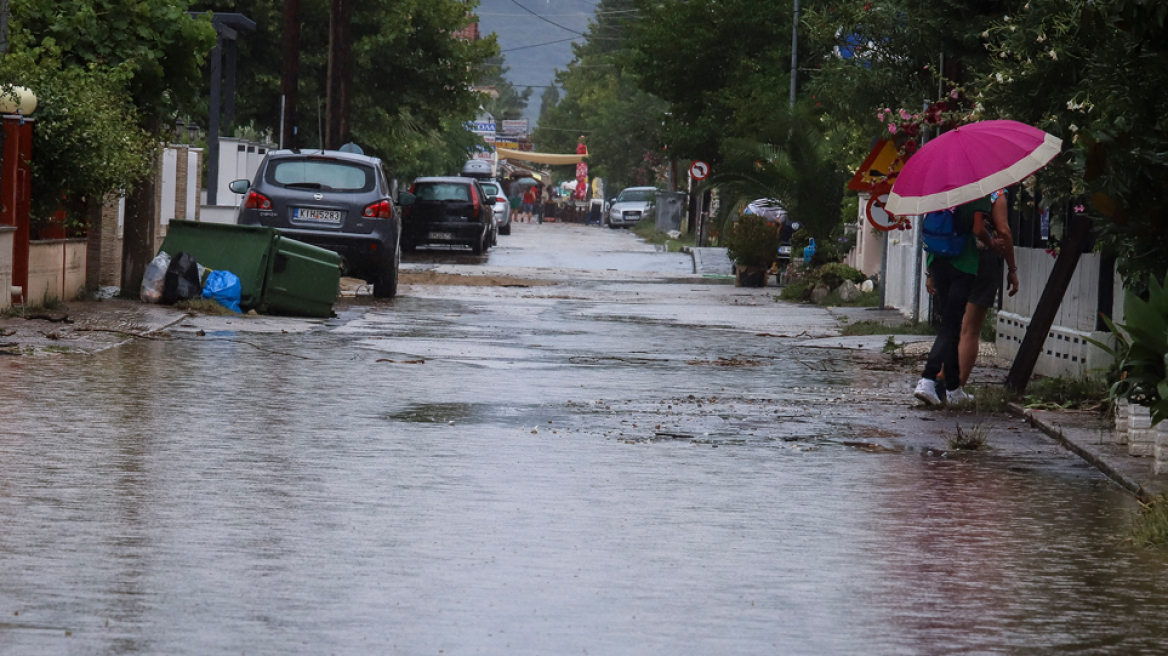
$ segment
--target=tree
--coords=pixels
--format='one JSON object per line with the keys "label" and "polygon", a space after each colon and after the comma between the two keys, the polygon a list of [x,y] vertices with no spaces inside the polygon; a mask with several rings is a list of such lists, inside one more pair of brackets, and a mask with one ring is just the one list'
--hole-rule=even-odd
{"label": "tree", "polygon": [[23,49],[0,58],[0,77],[12,84],[34,89],[38,98],[31,165],[32,217],[34,221],[46,220],[60,208],[64,196],[70,220],[80,221],[90,200],[100,203],[107,195],[131,187],[148,171],[149,154],[153,146],[148,134],[138,124],[138,111],[128,100],[126,86],[130,74],[126,67],[100,68],[64,67],[59,59],[41,49]]}
{"label": "tree", "polygon": [[565,89],[562,100],[553,86],[545,95],[535,139],[542,150],[552,152],[575,152],[579,136],[586,135],[592,174],[606,179],[612,187],[655,184],[657,175],[654,169],[661,159],[660,129],[667,106],[662,100],[642,90],[637,79],[629,74],[626,64],[630,49],[624,39],[634,4],[633,0],[602,0],[598,6],[596,20],[591,23],[584,42],[573,46],[575,57],[565,70],[557,73],[557,84]]}
{"label": "tree", "polygon": [[838,260],[843,254],[830,247],[834,236],[842,224],[841,206],[847,174],[820,127],[819,116],[800,108],[780,112],[760,126],[755,139],[738,138],[724,141],[720,171],[710,182],[724,194],[724,206],[732,208],[760,198],[777,199],[788,214],[789,220],[800,223],[802,236],[817,239],[817,264]]}
{"label": "tree", "polygon": [[479,80],[479,87],[492,87],[497,95],[493,96],[487,96],[483,102],[482,109],[498,120],[516,120],[522,118],[523,112],[527,108],[533,89],[528,86],[521,94],[505,76],[509,69],[503,65],[504,59],[503,55],[497,55],[488,59],[484,64],[483,73]]}
{"label": "tree", "polygon": [[663,4],[655,0],[635,0],[637,18],[628,22],[627,47],[628,72],[634,76],[641,90],[669,103],[661,137],[674,157],[706,160],[715,164],[720,160],[721,141],[728,137],[752,137],[755,119],[788,106],[792,3],[749,0],[683,0]]}
{"label": "tree", "polygon": [[121,67],[128,72],[126,88],[145,125],[157,126],[168,114],[195,103],[202,79],[201,64],[214,43],[214,32],[208,20],[193,18],[186,13],[189,0],[140,0],[130,3],[120,0],[11,0],[12,18],[12,51],[39,47],[59,60],[61,67]]}
{"label": "tree", "polygon": [[1062,138],[1071,155],[1066,165],[1043,177],[1048,195],[1066,198],[1087,198],[1090,211],[1102,220],[1105,246],[1118,256],[1118,268],[1129,288],[1141,292],[1151,280],[1162,280],[1168,269],[1168,193],[1163,181],[1168,179],[1168,132],[1166,128],[1168,72],[1163,65],[1168,56],[1168,5],[1151,0],[1071,1],[1033,0],[1012,14],[994,22],[984,33],[995,69],[985,78],[986,102],[990,110],[1035,125]]}
{"label": "tree", "polygon": [[[482,95],[472,90],[486,61],[498,51],[494,36],[474,42],[455,37],[454,33],[469,24],[477,2],[458,0],[352,0],[349,62],[353,82],[349,95],[349,129],[343,140],[354,140],[368,153],[382,158],[392,172],[401,177],[455,169],[465,161],[467,150],[480,141],[463,127],[479,110]],[[238,121],[275,128],[279,121],[283,38],[282,0],[213,0],[197,4],[202,10],[242,12],[257,21],[257,32],[240,42],[239,86],[249,92],[239,98]],[[323,142],[317,125],[323,122],[327,75],[329,0],[302,0],[300,78],[299,145],[309,147]]]}

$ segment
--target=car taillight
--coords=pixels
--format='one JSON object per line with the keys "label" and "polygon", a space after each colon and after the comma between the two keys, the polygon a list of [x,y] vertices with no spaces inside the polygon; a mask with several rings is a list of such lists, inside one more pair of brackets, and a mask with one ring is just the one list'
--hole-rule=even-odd
{"label": "car taillight", "polygon": [[248,195],[244,207],[248,209],[257,209],[268,210],[272,209],[272,203],[269,198],[252,190]]}
{"label": "car taillight", "polygon": [[363,216],[369,218],[391,218],[392,214],[392,209],[388,200],[384,200],[367,206],[363,211]]}
{"label": "car taillight", "polygon": [[473,185],[471,188],[471,194],[473,206],[473,217],[477,219],[480,217],[481,208],[480,201],[479,197],[476,190]]}

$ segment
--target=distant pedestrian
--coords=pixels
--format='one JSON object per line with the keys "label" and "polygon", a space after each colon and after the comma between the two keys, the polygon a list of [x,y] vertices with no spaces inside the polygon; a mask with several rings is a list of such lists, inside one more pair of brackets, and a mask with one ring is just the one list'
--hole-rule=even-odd
{"label": "distant pedestrian", "polygon": [[991,213],[991,203],[987,197],[954,208],[954,224],[971,226],[962,251],[951,258],[930,253],[928,260],[929,274],[941,315],[941,325],[929,354],[923,374],[914,391],[914,396],[929,405],[938,405],[942,403],[936,388],[938,375],[944,373],[947,402],[959,402],[970,398],[961,388],[961,378],[959,366],[959,344],[963,319],[968,301],[977,276],[980,254],[977,244],[993,245],[985,224]]}
{"label": "distant pedestrian", "polygon": [[521,210],[525,222],[530,222],[533,220],[534,206],[538,199],[538,193],[534,185],[527,188],[523,195]]}
{"label": "distant pedestrian", "polygon": [[510,186],[509,197],[509,202],[512,222],[518,222],[522,191],[517,185],[513,184]]}

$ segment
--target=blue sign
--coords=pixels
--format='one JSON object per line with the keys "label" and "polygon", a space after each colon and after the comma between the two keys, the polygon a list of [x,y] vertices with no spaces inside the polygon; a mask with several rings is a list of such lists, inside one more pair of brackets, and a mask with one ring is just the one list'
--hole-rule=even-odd
{"label": "blue sign", "polygon": [[496,132],[496,122],[492,121],[489,122],[485,121],[475,121],[467,124],[468,129],[474,132],[489,132],[493,133]]}

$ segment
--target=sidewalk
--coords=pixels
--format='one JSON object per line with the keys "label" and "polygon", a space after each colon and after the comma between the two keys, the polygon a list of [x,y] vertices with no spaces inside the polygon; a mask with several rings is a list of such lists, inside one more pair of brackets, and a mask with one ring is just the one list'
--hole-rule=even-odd
{"label": "sidewalk", "polygon": [[694,263],[694,272],[699,275],[723,275],[730,276],[734,275],[733,265],[728,256],[726,248],[700,247],[686,248],[692,255]]}
{"label": "sidewalk", "polygon": [[51,310],[39,309],[29,311],[25,314],[0,315],[0,355],[50,356],[65,353],[94,354],[133,340],[157,338],[153,335],[176,324],[189,317],[185,312],[166,306],[144,304],[137,301],[113,298],[97,301],[73,301]]}
{"label": "sidewalk", "polygon": [[1143,500],[1168,493],[1168,475],[1155,475],[1152,470],[1154,459],[1149,457],[1136,457],[1129,455],[1126,445],[1117,442],[1113,422],[1095,412],[1075,411],[1050,411],[1026,409],[1012,402],[1008,407],[1012,413],[1024,418],[1036,427],[1094,466],[1118,484]]}

